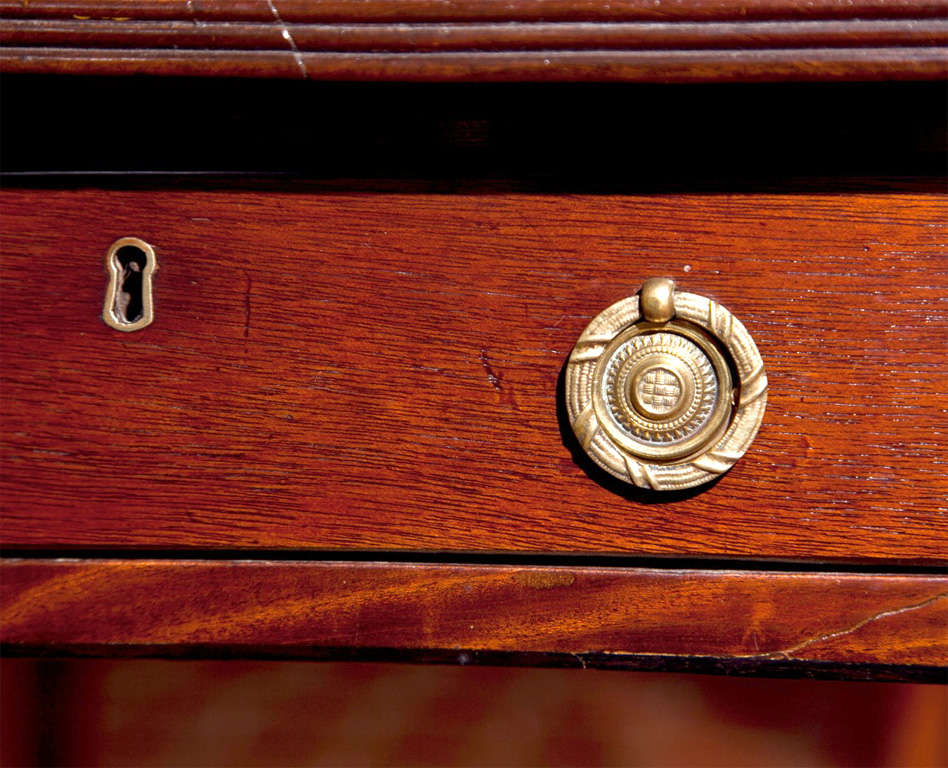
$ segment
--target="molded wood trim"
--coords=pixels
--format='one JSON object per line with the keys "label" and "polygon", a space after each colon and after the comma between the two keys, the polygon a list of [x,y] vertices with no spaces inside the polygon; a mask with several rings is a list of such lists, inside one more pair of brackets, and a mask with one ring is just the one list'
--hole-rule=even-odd
{"label": "molded wood trim", "polygon": [[521,663],[769,674],[803,674],[894,679],[940,679],[948,662],[948,577],[936,575],[675,570],[623,568],[328,562],[6,559],[0,566],[0,639],[5,653],[17,654],[336,658],[396,658],[454,663]]}
{"label": "molded wood trim", "polygon": [[27,73],[138,74],[265,77],[367,81],[547,81],[702,82],[717,81],[938,79],[948,74],[945,11],[945,2],[877,0],[803,2],[799,0],[698,0],[666,4],[643,0],[607,3],[559,0],[510,2],[354,0],[319,3],[285,0],[278,3],[205,0],[118,3],[81,0],[77,2],[0,3],[0,65],[5,71]]}
{"label": "molded wood trim", "polygon": [[200,21],[275,21],[278,16],[284,23],[409,22],[554,22],[706,19],[874,18],[929,17],[943,15],[948,8],[946,0],[690,0],[674,2],[647,0],[322,0],[142,0],[32,0],[27,4],[16,0],[1,0],[0,11],[4,16],[27,18],[70,18],[138,20],[142,19]]}
{"label": "molded wood trim", "polygon": [[218,51],[38,48],[11,47],[0,49],[0,72],[43,74],[199,76],[290,78],[339,81],[418,82],[629,82],[652,83],[911,80],[938,80],[948,75],[948,48],[934,47],[697,51],[622,51],[510,53],[500,52],[410,54],[285,52],[277,51],[240,52]]}

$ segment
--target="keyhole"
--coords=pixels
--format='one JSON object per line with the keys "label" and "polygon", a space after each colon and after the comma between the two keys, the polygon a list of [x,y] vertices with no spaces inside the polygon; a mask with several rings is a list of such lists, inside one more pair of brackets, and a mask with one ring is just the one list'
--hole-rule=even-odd
{"label": "keyhole", "polygon": [[141,318],[143,305],[142,296],[142,275],[147,259],[145,254],[140,248],[130,245],[121,247],[114,256],[118,260],[121,270],[120,288],[116,298],[116,305],[117,313],[124,322],[131,323]]}
{"label": "keyhole", "polygon": [[110,280],[106,295],[103,317],[106,323],[117,330],[128,331],[138,330],[150,324],[153,319],[151,280],[157,265],[154,252],[150,245],[135,238],[123,238],[112,245],[106,256],[106,265]]}

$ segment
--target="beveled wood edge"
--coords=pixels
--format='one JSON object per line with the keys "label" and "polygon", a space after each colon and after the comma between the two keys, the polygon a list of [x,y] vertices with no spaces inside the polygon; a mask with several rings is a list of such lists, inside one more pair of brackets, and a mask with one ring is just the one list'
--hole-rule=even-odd
{"label": "beveled wood edge", "polygon": [[0,48],[0,71],[12,73],[49,74],[197,76],[278,78],[336,81],[413,82],[597,82],[658,83],[916,80],[936,80],[948,77],[948,48],[928,46],[892,48],[798,48],[763,50],[668,50],[398,53],[275,51],[148,50],[15,47]]}
{"label": "beveled wood edge", "polygon": [[[654,193],[712,193],[724,191],[735,193],[780,194],[826,192],[854,194],[887,194],[894,193],[942,195],[946,184],[945,174],[918,175],[832,176],[798,176],[790,178],[755,177],[678,179],[614,179],[596,182],[539,178],[518,179],[489,176],[482,178],[458,177],[449,179],[372,177],[311,177],[284,171],[250,173],[236,172],[164,171],[4,171],[0,168],[0,188],[62,190],[84,186],[110,190],[162,190],[172,183],[179,189],[208,191],[229,190],[233,191],[362,192],[402,192],[408,194],[452,193],[475,194],[607,193],[637,194]],[[0,541],[0,549],[33,552],[37,547],[23,548]],[[868,560],[855,561],[884,565],[884,561]],[[102,550],[99,554],[112,555],[119,550]],[[833,561],[834,567],[847,561]],[[128,549],[122,546],[121,552],[124,556]],[[315,553],[306,550],[307,558]]]}
{"label": "beveled wood edge", "polygon": [[692,0],[688,2],[658,3],[653,0],[451,0],[321,0],[317,3],[307,0],[93,0],[0,0],[0,15],[19,18],[67,18],[137,20],[183,20],[195,23],[214,21],[254,21],[283,23],[456,22],[521,22],[550,21],[557,22],[710,19],[890,18],[942,16],[948,8],[944,0],[734,0]]}
{"label": "beveled wood edge", "polygon": [[10,46],[75,48],[89,51],[114,49],[145,50],[187,50],[363,52],[423,52],[456,51],[481,52],[614,50],[761,49],[800,48],[859,48],[945,45],[948,41],[948,18],[910,19],[844,19],[789,21],[753,21],[537,22],[525,24],[489,23],[314,24],[253,22],[127,21],[75,19],[0,19],[0,44]]}
{"label": "beveled wood edge", "polygon": [[7,655],[208,658],[332,659],[565,666],[780,676],[944,682],[948,663],[948,576],[937,574],[888,574],[739,571],[363,562],[23,559],[0,560],[0,644]]}

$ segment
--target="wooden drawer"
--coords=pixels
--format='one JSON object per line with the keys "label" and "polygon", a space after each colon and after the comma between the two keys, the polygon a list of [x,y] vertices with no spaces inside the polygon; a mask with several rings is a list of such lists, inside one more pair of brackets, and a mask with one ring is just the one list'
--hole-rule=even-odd
{"label": "wooden drawer", "polygon": [[[3,545],[9,548],[254,549],[616,553],[689,557],[916,563],[940,561],[948,549],[943,403],[948,261],[944,250],[946,199],[938,194],[522,195],[296,191],[54,190],[6,189],[4,193],[2,330],[4,410]],[[655,274],[673,276],[683,288],[717,298],[741,317],[760,347],[771,383],[763,429],[746,457],[713,486],[663,495],[623,487],[590,464],[572,438],[557,391],[572,344],[593,315]],[[110,243],[130,234],[154,244],[160,265],[154,280],[155,323],[125,335],[106,326],[98,317],[106,282],[101,262]]]}
{"label": "wooden drawer", "polygon": [[[651,0],[606,4],[561,2],[279,3],[279,8],[228,2],[126,4],[119,22],[109,2],[0,4],[0,66],[19,73],[3,83],[0,210],[0,649],[6,654],[398,659],[933,680],[944,678],[948,600],[944,397],[948,330],[943,85],[933,80],[945,72],[940,2],[691,2],[657,10]],[[719,301],[742,320],[760,347],[771,387],[763,427],[745,457],[713,485],[668,494],[636,490],[597,470],[574,440],[563,403],[564,368],[572,346],[593,316],[655,275]],[[132,235],[155,247],[154,323],[123,334],[101,321],[109,246]],[[319,83],[218,78],[233,74],[320,79],[431,80],[440,84]],[[198,75],[201,79],[57,76],[61,72]],[[775,84],[777,80],[888,79],[891,83]],[[447,83],[504,80],[585,80],[583,84]],[[410,10],[413,24],[391,23]]]}

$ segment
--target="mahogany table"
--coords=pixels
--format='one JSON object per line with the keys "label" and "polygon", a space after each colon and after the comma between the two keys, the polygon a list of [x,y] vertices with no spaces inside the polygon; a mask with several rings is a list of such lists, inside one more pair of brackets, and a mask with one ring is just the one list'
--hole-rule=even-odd
{"label": "mahogany table", "polygon": [[[5,655],[345,658],[651,669],[869,679],[943,680],[948,659],[948,451],[948,257],[946,253],[946,4],[941,0],[611,0],[370,0],[89,0],[14,2],[0,2],[3,188],[0,192],[0,361],[2,425],[0,637]],[[598,312],[657,275],[728,306],[754,337],[770,379],[766,414],[754,444],[727,474],[702,487],[670,492],[636,489],[599,469],[574,437],[563,400],[565,367],[575,340]],[[136,238],[153,248],[152,323],[127,334],[102,322],[106,253],[121,238]]]}

